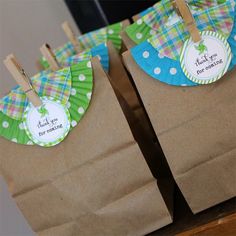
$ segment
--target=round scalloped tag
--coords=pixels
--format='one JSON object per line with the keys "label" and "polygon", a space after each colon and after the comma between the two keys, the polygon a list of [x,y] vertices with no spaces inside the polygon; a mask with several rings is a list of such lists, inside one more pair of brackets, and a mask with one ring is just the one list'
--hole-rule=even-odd
{"label": "round scalloped tag", "polygon": [[181,68],[188,79],[199,84],[209,84],[214,82],[220,79],[227,71],[231,61],[232,57],[230,45],[228,43],[226,38],[222,35],[218,33],[211,31],[202,31],[201,34],[202,39],[200,42],[194,43],[190,37],[184,44],[180,57]]}
{"label": "round scalloped tag", "polygon": [[23,121],[24,123],[24,127],[28,136],[34,143],[44,147],[48,147],[53,146],[61,142],[67,135],[70,129],[70,115],[68,109],[61,104],[60,101],[54,99],[50,97],[43,97],[41,98],[43,105],[39,107],[35,107],[31,104],[26,108]]}

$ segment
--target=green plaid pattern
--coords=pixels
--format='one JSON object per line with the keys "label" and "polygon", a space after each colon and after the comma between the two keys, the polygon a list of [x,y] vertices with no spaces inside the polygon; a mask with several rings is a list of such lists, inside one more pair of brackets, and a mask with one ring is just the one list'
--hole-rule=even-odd
{"label": "green plaid pattern", "polygon": [[[159,32],[163,25],[164,24],[168,24],[173,18],[176,14],[172,4],[171,1],[165,1],[167,0],[160,2],[156,3],[153,7],[149,8],[145,11],[140,14],[140,19],[139,19],[135,22],[127,27],[126,28],[125,30],[130,39],[131,39],[137,44],[139,44],[147,40],[154,35],[155,35]],[[200,7],[200,9],[204,8],[209,7],[215,4],[216,5],[215,1],[201,1],[198,0],[194,1],[188,1],[190,5],[191,10],[194,12],[198,10]]]}
{"label": "green plaid pattern", "polygon": [[[71,81],[70,68],[65,68],[54,73],[43,72],[38,74],[31,79],[32,84],[35,90],[39,96],[43,96],[43,95],[52,97],[56,98],[61,101],[62,104],[66,104],[69,98],[71,89]],[[21,120],[24,112],[25,107],[27,106],[29,102],[25,94],[18,85],[6,96],[0,100],[0,111],[6,115],[12,118],[17,120]]]}
{"label": "green plaid pattern", "polygon": [[78,40],[81,46],[84,50],[86,49],[90,49],[95,46],[102,43],[106,42],[107,38],[107,32],[106,28],[101,28],[103,29],[96,30],[85,34],[78,37]]}
{"label": "green plaid pattern", "polygon": [[[67,58],[72,56],[76,54],[76,50],[75,52],[73,45],[69,42],[67,43],[62,46],[57,48],[58,49],[53,50],[54,53],[56,57],[58,62],[61,64],[65,63],[64,62]],[[46,69],[50,68],[49,67],[49,65],[47,61],[43,56],[40,60],[41,65]]]}
{"label": "green plaid pattern", "polygon": [[[153,7],[153,11],[152,11],[148,14],[147,14],[142,18],[145,23],[154,30],[159,32],[160,28],[163,28],[173,15],[176,15],[176,10],[174,9],[173,2],[168,0],[162,0],[154,5]],[[206,10],[212,7],[216,7],[219,3],[223,3],[226,1],[212,0],[207,0],[209,1],[201,0],[187,0],[186,2],[188,3],[189,7],[193,13],[200,12],[203,10]]]}
{"label": "green plaid pattern", "polygon": [[88,50],[90,49],[86,50],[81,53],[75,55],[71,57],[66,58],[66,59],[63,64],[63,66],[68,66],[79,63],[80,62],[83,60],[87,60],[91,59],[92,55],[90,50]]}
{"label": "green plaid pattern", "polygon": [[[84,60],[77,64],[75,64],[67,69],[70,70],[70,79],[72,82],[71,88],[71,92],[69,96],[66,100],[68,100],[66,106],[69,110],[71,121],[71,129],[80,122],[86,113],[86,111],[89,107],[90,102],[92,97],[93,89],[93,71],[91,66],[91,62],[88,60]],[[17,120],[13,119],[0,111],[0,136],[5,138],[13,142],[21,144],[30,145],[34,144],[27,134],[23,122],[23,115],[21,120]],[[40,75],[36,75],[34,78],[39,80],[42,78],[39,76],[43,75],[47,76],[47,73],[42,73]],[[19,92],[19,87],[15,89]],[[69,80],[66,76],[64,79]],[[46,92],[46,86],[44,90]],[[44,96],[47,94],[41,94]],[[21,97],[23,102],[23,97]]]}
{"label": "green plaid pattern", "polygon": [[[171,15],[175,14],[175,10],[170,2],[165,0],[155,5],[156,10],[155,15],[156,19],[154,24],[151,26],[155,29],[158,28],[157,34],[147,40],[157,51],[166,56],[173,59],[178,59],[184,42],[189,36],[187,29],[182,19],[176,20],[176,22],[168,27],[168,21]],[[197,26],[200,31],[206,30],[215,31],[219,32],[223,34],[227,37],[230,33],[232,29],[233,25],[234,5],[234,1],[227,1],[221,4],[216,4],[217,1],[209,1],[206,5],[206,2],[200,1],[189,1],[189,3],[197,5],[191,5],[191,9],[194,7],[193,15],[195,19]],[[153,21],[154,14],[153,12],[147,16],[144,17],[146,23],[150,25]]]}
{"label": "green plaid pattern", "polygon": [[63,63],[63,62],[66,58],[71,56],[75,54],[77,52],[74,49],[73,45],[69,42],[67,43],[61,47],[57,48],[57,50],[55,50],[55,54],[57,59],[59,63]]}
{"label": "green plaid pattern", "polygon": [[119,22],[108,26],[101,29],[97,30],[91,32],[78,37],[78,40],[83,49],[90,49],[98,45],[106,42],[110,40],[111,41],[112,41],[114,45],[117,49],[119,51],[121,47],[121,40],[120,33],[122,29],[122,23]]}
{"label": "green plaid pattern", "polygon": [[[87,33],[78,37],[78,39],[80,46],[83,50],[86,50],[84,55],[83,59],[89,59],[87,55],[86,57],[87,50],[91,49],[96,46],[103,43],[107,42],[108,40],[112,41],[112,42],[118,51],[120,51],[122,42],[121,40],[120,33],[122,29],[122,23],[119,22],[103,28]],[[68,64],[67,59],[69,57],[70,57],[77,54],[76,53],[74,49],[72,44],[69,42],[64,45],[54,50],[53,51],[58,61],[61,65]],[[41,57],[40,62],[43,67],[43,68],[48,69],[49,65],[45,58]]]}

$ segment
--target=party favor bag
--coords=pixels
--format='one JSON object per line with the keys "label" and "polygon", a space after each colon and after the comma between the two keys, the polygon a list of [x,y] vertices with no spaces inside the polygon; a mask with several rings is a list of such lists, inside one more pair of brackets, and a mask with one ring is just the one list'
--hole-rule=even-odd
{"label": "party favor bag", "polygon": [[[160,21],[150,21],[160,32],[123,54],[124,61],[134,80],[171,169],[177,183],[194,213],[198,212],[236,196],[235,171],[236,164],[235,153],[236,128],[235,124],[236,114],[236,83],[234,78],[236,73],[233,69],[235,65],[236,46],[235,41],[236,30],[235,23],[235,1],[188,1],[190,10],[193,14],[198,29],[205,32],[200,34],[204,40],[192,45],[196,46],[197,54],[188,57],[187,62],[183,60],[186,51],[181,50],[185,41],[189,39],[189,32],[182,19],[176,13],[171,1],[162,1],[157,6],[155,15]],[[186,66],[188,62],[191,63],[196,55],[200,56],[201,60],[194,61],[194,66],[201,68],[197,73],[205,75],[204,69],[208,71],[210,77],[213,67],[226,63],[218,77],[196,79],[195,76],[191,76],[189,70]],[[224,59],[218,61],[218,50],[225,47]],[[221,46],[213,48],[217,53],[212,54],[211,45],[220,41]],[[204,68],[204,55],[208,60],[217,58]],[[215,40],[209,47],[204,44],[211,38]],[[191,44],[185,44],[186,48]],[[180,53],[183,58],[181,62]]]}
{"label": "party favor bag", "polygon": [[[1,100],[1,132],[0,146],[1,174],[13,184],[13,196],[19,207],[37,235],[143,235],[171,223],[171,217],[154,178],[153,178],[124,118],[105,73],[97,59],[91,61],[84,61],[46,76],[39,76],[31,79],[32,85],[40,97],[52,97],[58,101],[57,106],[61,106],[68,110],[70,123],[68,133],[56,144],[49,139],[56,138],[46,135],[60,125],[52,126],[46,131],[47,121],[37,123],[36,128],[29,118],[33,114],[39,119],[48,118],[50,124],[55,121],[55,117],[58,113],[52,113],[48,104],[35,108],[28,101],[21,89],[17,87]],[[41,136],[34,133],[34,129],[40,129]],[[27,108],[26,115],[22,106]],[[24,90],[27,95],[29,90]],[[36,116],[39,112],[40,118]],[[38,113],[34,113],[37,108]],[[22,113],[24,118],[22,122]]]}

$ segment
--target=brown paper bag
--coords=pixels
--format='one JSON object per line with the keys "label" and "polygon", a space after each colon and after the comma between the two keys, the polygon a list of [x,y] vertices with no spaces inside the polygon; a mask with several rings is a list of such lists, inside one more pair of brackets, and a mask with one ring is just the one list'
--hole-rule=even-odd
{"label": "brown paper bag", "polygon": [[[146,130],[148,134],[155,138],[155,133],[151,126],[151,124],[145,110],[134,84],[131,81],[127,73],[120,57],[116,50],[111,42],[108,42],[109,61],[109,72],[110,80],[113,86],[113,88],[122,107],[124,113],[130,125],[132,126],[134,122],[130,120],[130,117],[126,115],[127,109],[133,111],[134,115],[140,120],[142,128]],[[133,133],[135,138],[137,137],[137,132],[139,132],[140,126],[135,125],[134,128],[135,129]],[[125,104],[120,101],[124,99],[126,103]],[[123,105],[128,105],[126,106]]]}
{"label": "brown paper bag", "polygon": [[138,144],[141,150],[152,173],[158,180],[159,188],[170,211],[172,212],[173,206],[173,200],[174,184],[173,177],[168,164],[158,141],[154,130],[140,98],[137,90],[131,78],[126,71],[121,59],[111,42],[108,42],[108,49],[109,53],[110,65],[109,76],[111,84],[130,127],[134,137]]}
{"label": "brown paper bag", "polygon": [[[130,25],[130,20],[128,19],[126,19],[122,21],[122,33],[124,31],[126,27]],[[127,50],[126,44],[123,42],[123,39],[122,42],[120,53],[121,54]]]}
{"label": "brown paper bag", "polygon": [[122,31],[121,33],[122,41],[126,48],[129,49],[130,49],[136,45],[135,42],[132,41],[129,37],[125,31]]}
{"label": "brown paper bag", "polygon": [[123,56],[124,61],[134,80],[152,123],[176,181],[193,212],[195,213],[203,210],[221,202],[236,196],[236,153],[235,149],[236,143],[236,82],[235,78],[236,74],[235,70],[225,76],[219,81],[213,84],[209,85],[194,87],[180,87],[170,86],[160,82],[150,77],[140,69],[132,58],[130,52],[125,52]]}
{"label": "brown paper bag", "polygon": [[65,236],[80,235],[143,235],[171,223],[171,217],[155,181],[132,135],[107,78],[98,60],[93,59],[94,89],[90,107],[78,126],[74,128],[63,142],[56,146],[49,148],[43,148],[39,146],[30,146],[18,145],[0,137],[0,153],[1,173],[6,179],[10,179],[13,184],[13,196],[19,207],[35,232],[40,236],[49,235],[61,235]]}

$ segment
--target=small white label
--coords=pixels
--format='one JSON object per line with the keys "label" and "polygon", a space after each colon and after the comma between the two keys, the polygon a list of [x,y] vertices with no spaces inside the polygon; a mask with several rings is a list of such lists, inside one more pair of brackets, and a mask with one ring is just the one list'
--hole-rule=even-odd
{"label": "small white label", "polygon": [[230,64],[232,58],[231,51],[230,47],[226,39],[221,35],[217,33],[209,31],[205,31],[201,33],[202,41],[195,43],[190,39],[185,42],[180,58],[181,66],[183,71],[188,78],[193,81],[200,84],[208,84],[216,81],[222,77],[227,71]]}
{"label": "small white label", "polygon": [[37,108],[31,105],[27,107],[24,117],[24,124],[27,134],[32,141],[37,144],[41,146],[53,146],[57,144],[63,140],[68,133],[70,128],[70,116],[68,111],[59,101],[55,101],[53,98],[49,98],[43,97],[42,99],[43,105]]}

